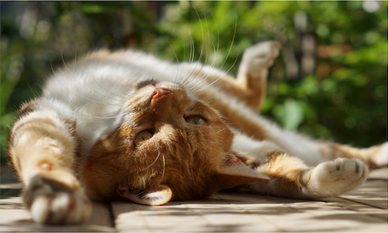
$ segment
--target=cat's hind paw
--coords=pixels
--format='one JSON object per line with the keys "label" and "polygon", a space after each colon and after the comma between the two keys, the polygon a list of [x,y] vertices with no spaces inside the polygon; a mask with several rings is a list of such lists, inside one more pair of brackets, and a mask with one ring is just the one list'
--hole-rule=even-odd
{"label": "cat's hind paw", "polygon": [[29,210],[34,221],[43,224],[80,224],[89,218],[92,209],[90,201],[88,199],[81,191],[71,190],[56,182],[45,178],[40,175],[32,177],[28,186],[23,193],[23,200],[25,205]]}
{"label": "cat's hind paw", "polygon": [[341,194],[351,190],[360,185],[366,180],[369,171],[367,165],[359,159],[354,158],[350,159],[344,158],[338,158],[337,160],[325,162],[320,164],[311,171],[311,174],[308,187],[310,192],[312,192],[313,196],[318,197],[337,196]]}

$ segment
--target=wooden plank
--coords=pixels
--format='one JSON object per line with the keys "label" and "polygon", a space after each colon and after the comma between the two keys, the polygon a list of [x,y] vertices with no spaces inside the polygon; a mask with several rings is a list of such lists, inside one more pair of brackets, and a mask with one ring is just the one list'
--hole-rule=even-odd
{"label": "wooden plank", "polygon": [[[275,227],[276,231],[280,231],[284,232],[291,231],[335,231],[343,228],[337,224],[326,224],[330,221],[322,221],[314,219],[312,210],[319,209],[319,207],[313,207],[318,204],[322,209],[323,206],[321,201],[308,201],[302,200],[273,197],[252,196],[250,197],[246,195],[244,197],[246,203],[233,204],[233,199],[232,201],[224,195],[223,198],[232,205],[235,205],[252,215],[257,219],[262,219],[263,223],[251,226],[254,228],[261,228],[263,225],[267,227],[270,225]],[[259,200],[259,204],[251,203],[255,200]]]}
{"label": "wooden plank", "polygon": [[114,224],[117,230],[120,231],[149,232],[150,232],[150,230],[145,219],[142,214],[138,210],[136,204],[125,202],[112,202],[111,205],[113,217],[115,220]]}
{"label": "wooden plank", "polygon": [[387,182],[383,180],[368,180],[364,184],[352,191],[340,196],[340,198],[357,202],[376,207],[382,209],[387,209]]}
{"label": "wooden plank", "polygon": [[[103,225],[108,221],[102,219],[101,215],[93,213],[94,216],[99,216],[95,219],[92,219],[89,224],[82,225],[64,226],[46,226],[39,224],[33,222],[28,212],[24,208],[20,197],[12,197],[14,198],[0,199],[0,232],[64,232],[74,232],[78,231],[97,232],[111,232],[116,230],[109,226]],[[93,208],[98,211],[100,211],[104,208],[98,203],[93,203]]]}
{"label": "wooden plank", "polygon": [[114,219],[113,221],[110,207],[111,209],[110,203],[92,202],[92,209],[93,207],[92,213],[90,219],[84,224],[89,225],[95,225],[109,227],[113,229],[114,227]]}
{"label": "wooden plank", "polygon": [[272,221],[267,219],[264,212],[272,208],[274,204],[263,196],[233,193],[221,193],[213,196],[224,202],[219,208],[204,212],[202,210],[203,217],[213,225],[217,231],[224,231],[243,232],[248,231],[261,232],[284,231],[284,229],[280,228],[277,224]]}
{"label": "wooden plank", "polygon": [[18,178],[11,168],[5,163],[4,164],[0,164],[0,183],[3,184],[17,183],[18,182]]}
{"label": "wooden plank", "polygon": [[241,210],[235,206],[229,204],[215,195],[209,199],[180,202],[172,202],[164,206],[157,206],[153,207],[133,204],[132,203],[118,202],[112,203],[113,212],[116,217],[116,228],[121,231],[135,231],[142,230],[142,232],[175,231],[203,231],[207,232],[214,231],[249,231],[253,230],[258,231],[274,231],[279,229],[259,218]]}
{"label": "wooden plank", "polygon": [[10,184],[0,184],[0,189],[21,189],[23,188],[23,184],[21,183],[12,183]]}
{"label": "wooden plank", "polygon": [[368,176],[369,179],[383,179],[387,180],[388,178],[388,169],[387,167],[385,168],[381,168],[373,170],[371,170]]}
{"label": "wooden plank", "polygon": [[325,198],[325,201],[327,201],[328,205],[337,206],[343,209],[347,209],[350,210],[355,211],[361,214],[371,216],[375,218],[377,218],[384,222],[388,221],[387,220],[387,210],[385,209],[377,208],[373,206],[367,205],[363,203],[355,202],[351,200],[346,199],[337,197],[332,197],[330,198]]}
{"label": "wooden plank", "polygon": [[[168,232],[172,231],[187,232],[256,232],[265,231],[269,232],[278,231],[287,232],[300,231],[363,232],[388,232],[386,204],[387,200],[386,175],[387,168],[371,172],[371,178],[366,183],[354,190],[339,197],[310,201],[258,195],[231,193],[219,193],[205,200],[197,200],[181,202],[172,202],[167,205],[153,207],[134,204],[129,202],[93,203],[93,211],[91,219],[83,226],[44,226],[33,223],[28,213],[22,205],[20,197],[14,198],[0,199],[0,231],[70,232],[75,231],[103,232],[108,231],[137,232]],[[8,185],[0,185],[1,190],[20,189],[20,185]]]}
{"label": "wooden plank", "polygon": [[210,231],[207,227],[207,223],[202,219],[189,211],[185,205],[178,202],[172,202],[163,206],[147,206],[124,202],[112,202],[112,208],[115,219],[116,229],[123,232],[132,231],[139,232],[172,231],[170,230],[179,231],[185,231],[195,229],[195,231]]}
{"label": "wooden plank", "polygon": [[[377,230],[378,229],[384,229],[386,226],[386,220],[378,218],[371,216],[367,214],[363,211],[359,211],[355,209],[349,208],[344,208],[341,206],[336,205],[332,205],[329,203],[322,202],[318,202],[313,205],[304,203],[287,204],[289,207],[297,209],[307,215],[303,218],[310,222],[317,222],[318,225],[325,225],[336,226],[339,228],[336,230],[349,230],[358,231],[358,229],[367,226],[372,227]],[[369,208],[369,206],[363,205],[358,208]],[[373,208],[374,213],[376,213],[376,208]],[[379,211],[383,210],[377,209]]]}
{"label": "wooden plank", "polygon": [[[347,232],[361,232],[365,231],[376,232],[385,231],[387,226],[386,210],[368,204],[345,200],[344,198],[332,198],[321,200],[302,200],[246,194],[230,193],[219,193],[206,200],[197,200],[181,202],[173,202],[166,206],[154,207],[138,205],[131,203],[112,203],[112,207],[116,220],[116,226],[119,231],[127,231],[156,232],[163,231],[202,231],[253,232],[265,231],[269,232],[278,231],[324,231]],[[368,194],[370,190],[381,192],[378,196],[384,196],[382,190],[384,186],[374,180],[368,180],[365,184],[353,193],[368,199],[368,195],[379,201],[374,194]]]}
{"label": "wooden plank", "polygon": [[9,184],[0,184],[0,199],[11,197],[15,197],[20,195],[21,190],[23,186],[21,183],[11,183]]}
{"label": "wooden plank", "polygon": [[[236,205],[252,214],[262,215],[263,218],[267,218],[268,222],[271,222],[284,231],[291,229],[294,231],[357,231],[360,229],[373,229],[376,231],[384,231],[387,226],[387,213],[386,209],[380,209],[365,204],[353,202],[345,203],[340,202],[340,206],[318,200],[316,201],[311,201],[265,196],[261,196],[258,204],[254,204],[254,200],[258,198],[253,196],[241,195],[246,204],[240,201],[236,202],[235,198],[227,197],[224,193],[220,196],[232,205]],[[333,198],[334,201],[343,200],[340,198]],[[230,196],[235,194],[227,194]],[[268,204],[264,204],[267,200]]]}
{"label": "wooden plank", "polygon": [[359,196],[361,195],[365,197],[386,197],[387,195],[387,182],[384,180],[367,180],[365,183],[353,190],[349,192],[345,193],[345,195],[352,196]]}

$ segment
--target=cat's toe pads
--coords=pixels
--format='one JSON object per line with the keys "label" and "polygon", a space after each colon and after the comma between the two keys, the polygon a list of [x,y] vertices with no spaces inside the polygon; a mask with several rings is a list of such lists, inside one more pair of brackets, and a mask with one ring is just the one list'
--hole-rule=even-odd
{"label": "cat's toe pads", "polygon": [[336,196],[353,189],[364,182],[366,180],[368,173],[368,168],[361,160],[354,158],[350,159],[344,158],[339,158],[334,161],[330,161],[326,162],[320,164],[312,170],[309,187],[310,186],[312,191],[319,197],[332,196]]}
{"label": "cat's toe pads", "polygon": [[251,47],[246,50],[243,56],[243,61],[246,65],[246,72],[254,76],[258,76],[262,70],[267,68],[271,66],[276,58],[279,54],[279,51],[281,47],[280,43],[273,41],[266,41],[268,42],[263,42],[255,45]]}
{"label": "cat's toe pads", "polygon": [[78,224],[87,220],[91,213],[91,205],[89,200],[81,192],[62,189],[58,189],[58,187],[43,179],[38,175],[31,179],[29,187],[24,191],[23,196],[24,203],[29,210],[35,222],[47,224]]}

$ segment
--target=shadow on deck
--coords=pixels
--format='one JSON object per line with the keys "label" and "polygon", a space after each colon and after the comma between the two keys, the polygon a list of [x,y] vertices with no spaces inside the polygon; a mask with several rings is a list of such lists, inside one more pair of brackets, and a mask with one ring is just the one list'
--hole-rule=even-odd
{"label": "shadow on deck", "polygon": [[372,172],[366,182],[358,188],[339,197],[328,198],[311,201],[245,194],[229,193],[219,193],[208,199],[182,202],[171,202],[163,206],[144,206],[127,202],[93,203],[93,215],[86,225],[78,226],[43,226],[32,222],[28,213],[23,207],[19,195],[21,187],[12,176],[7,168],[3,168],[1,173],[2,177],[0,207],[0,231],[51,232],[146,232],[262,232],[303,232],[307,231],[344,232],[388,232],[387,215],[387,168],[379,169]]}

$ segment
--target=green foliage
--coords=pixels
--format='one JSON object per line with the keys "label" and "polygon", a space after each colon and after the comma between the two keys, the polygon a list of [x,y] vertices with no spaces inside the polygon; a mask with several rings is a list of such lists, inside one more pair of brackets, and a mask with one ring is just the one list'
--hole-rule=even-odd
{"label": "green foliage", "polygon": [[[92,50],[103,48],[117,49],[127,47],[133,47],[153,53],[162,58],[172,61],[199,61],[222,69],[235,75],[244,50],[255,43],[266,40],[279,40],[286,46],[291,46],[297,58],[301,57],[300,50],[300,34],[294,23],[294,17],[302,12],[308,16],[308,24],[306,30],[314,35],[318,47],[336,45],[348,45],[348,52],[333,46],[326,55],[317,58],[317,72],[296,77],[292,79],[287,76],[286,64],[287,60],[283,52],[275,63],[268,80],[267,97],[260,113],[273,119],[287,129],[300,131],[315,137],[335,140],[342,143],[348,143],[361,147],[373,145],[385,141],[386,121],[386,30],[386,3],[382,1],[380,9],[372,13],[363,10],[363,2],[268,2],[234,2],[222,1],[216,2],[180,1],[173,2],[1,2],[1,99],[0,103],[1,157],[4,162],[8,129],[16,116],[15,112],[22,102],[37,96],[45,79],[57,68]],[[323,76],[318,70],[323,67],[328,70]]]}

